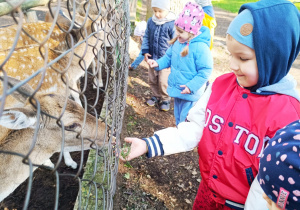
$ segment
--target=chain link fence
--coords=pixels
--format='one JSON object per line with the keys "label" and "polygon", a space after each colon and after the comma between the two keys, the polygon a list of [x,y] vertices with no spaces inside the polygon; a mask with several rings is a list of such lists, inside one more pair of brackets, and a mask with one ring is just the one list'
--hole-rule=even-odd
{"label": "chain link fence", "polygon": [[[123,118],[126,101],[127,81],[129,54],[128,55],[130,28],[128,0],[39,0],[0,0],[0,164],[0,209],[7,209],[112,209],[118,169],[118,151]],[[65,193],[64,188],[68,187],[68,183],[76,185],[71,193]],[[37,197],[42,197],[43,204],[37,206]],[[63,194],[73,195],[73,200],[67,200]],[[52,189],[48,193],[46,185]]]}

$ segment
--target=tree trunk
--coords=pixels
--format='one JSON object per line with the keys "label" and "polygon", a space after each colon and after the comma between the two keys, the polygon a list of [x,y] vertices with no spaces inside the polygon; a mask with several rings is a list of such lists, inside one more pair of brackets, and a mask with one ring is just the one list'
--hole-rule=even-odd
{"label": "tree trunk", "polygon": [[151,16],[152,18],[153,12],[151,5],[152,1],[150,0],[148,0],[147,3],[147,9],[146,20],[148,20]]}
{"label": "tree trunk", "polygon": [[183,10],[184,6],[189,0],[172,0],[171,2],[171,6],[170,10],[176,14],[177,15]]}

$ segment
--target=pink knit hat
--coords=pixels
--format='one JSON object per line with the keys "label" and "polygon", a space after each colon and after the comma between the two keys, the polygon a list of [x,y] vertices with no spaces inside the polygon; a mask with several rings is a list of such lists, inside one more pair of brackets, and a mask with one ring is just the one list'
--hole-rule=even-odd
{"label": "pink knit hat", "polygon": [[202,21],[204,17],[204,12],[201,6],[195,3],[189,2],[185,5],[185,6],[183,10],[179,15],[176,21],[175,20],[175,25],[180,28],[187,32],[197,35],[200,33],[200,29],[202,25]]}

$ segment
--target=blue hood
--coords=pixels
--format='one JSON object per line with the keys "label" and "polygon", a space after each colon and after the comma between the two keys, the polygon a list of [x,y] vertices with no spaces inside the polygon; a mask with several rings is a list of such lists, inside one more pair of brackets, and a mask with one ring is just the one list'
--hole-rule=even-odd
{"label": "blue hood", "polygon": [[208,47],[210,47],[210,43],[211,37],[209,28],[205,26],[202,26],[200,30],[201,34],[200,34],[192,39],[190,42],[190,43],[195,42],[201,42],[205,43]]}
{"label": "blue hood", "polygon": [[254,46],[259,74],[259,79],[257,84],[250,88],[251,92],[256,92],[257,89],[278,83],[281,79],[287,75],[291,67],[299,52],[300,46],[299,42],[300,38],[300,17],[299,12],[295,6],[291,2],[284,0],[261,0],[254,3],[248,3],[241,6],[239,13],[245,9],[250,10],[254,20],[253,37]]}
{"label": "blue hood", "polygon": [[296,89],[297,84],[296,80],[289,74],[284,77],[278,82],[274,84],[268,86],[262,87],[256,90],[256,93],[263,95],[280,94],[288,95],[293,97],[299,101],[300,103],[300,97],[298,92]]}

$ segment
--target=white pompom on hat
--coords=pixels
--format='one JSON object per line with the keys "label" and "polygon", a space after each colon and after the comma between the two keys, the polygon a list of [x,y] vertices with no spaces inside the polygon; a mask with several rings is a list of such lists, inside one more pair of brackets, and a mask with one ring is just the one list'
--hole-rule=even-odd
{"label": "white pompom on hat", "polygon": [[151,8],[156,7],[163,10],[170,11],[170,0],[152,0],[151,7],[153,7]]}
{"label": "white pompom on hat", "polygon": [[195,2],[201,6],[201,7],[210,6],[212,5],[211,0],[195,0]]}

